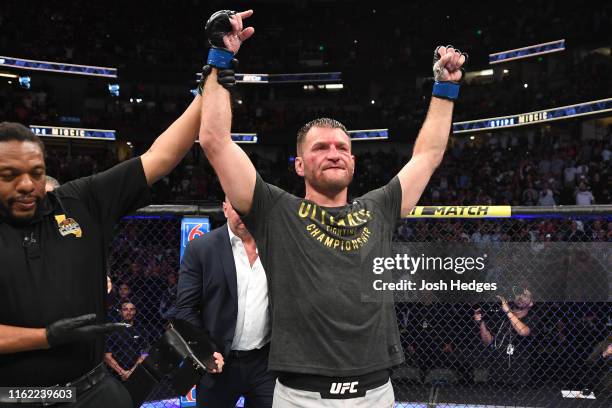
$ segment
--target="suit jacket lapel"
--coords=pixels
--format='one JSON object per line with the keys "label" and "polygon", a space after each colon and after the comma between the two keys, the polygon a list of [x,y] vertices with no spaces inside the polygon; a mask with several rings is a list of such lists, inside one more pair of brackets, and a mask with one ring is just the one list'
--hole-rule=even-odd
{"label": "suit jacket lapel", "polygon": [[238,309],[237,292],[237,279],[236,268],[229,236],[228,225],[226,224],[223,229],[222,233],[219,238],[220,242],[218,248],[220,249],[219,254],[225,276],[227,280],[228,286],[236,312],[236,314]]}

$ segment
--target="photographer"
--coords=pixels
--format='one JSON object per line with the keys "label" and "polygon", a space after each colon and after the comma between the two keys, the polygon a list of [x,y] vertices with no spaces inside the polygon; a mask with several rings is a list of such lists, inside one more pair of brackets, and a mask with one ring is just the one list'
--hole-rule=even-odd
{"label": "photographer", "polygon": [[486,348],[484,352],[485,362],[484,367],[489,369],[489,381],[511,384],[524,384],[529,383],[531,359],[531,353],[534,349],[534,329],[537,325],[535,317],[530,311],[533,306],[533,297],[530,291],[525,289],[522,293],[515,295],[512,309],[504,296],[497,296],[501,303],[501,309],[496,313],[490,313],[484,318],[481,309],[476,309],[473,316],[478,325],[480,340]]}

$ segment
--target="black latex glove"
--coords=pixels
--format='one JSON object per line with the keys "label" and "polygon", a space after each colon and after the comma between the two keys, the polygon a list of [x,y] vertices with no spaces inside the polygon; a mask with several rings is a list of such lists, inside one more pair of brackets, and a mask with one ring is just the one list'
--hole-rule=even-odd
{"label": "black latex glove", "polygon": [[65,343],[80,342],[90,340],[102,335],[127,328],[131,325],[124,323],[112,323],[96,324],[97,314],[87,314],[81,316],[62,319],[55,322],[46,327],[47,340],[50,347],[54,347]]}

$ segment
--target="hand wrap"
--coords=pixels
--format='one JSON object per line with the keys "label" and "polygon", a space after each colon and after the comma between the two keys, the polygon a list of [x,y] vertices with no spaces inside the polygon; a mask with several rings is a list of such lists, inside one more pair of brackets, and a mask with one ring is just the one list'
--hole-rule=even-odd
{"label": "hand wrap", "polygon": [[[438,50],[443,47],[439,46],[434,51],[433,65],[434,77],[435,82],[432,91],[432,95],[439,98],[455,101],[458,97],[460,88],[460,84],[463,80],[465,74],[464,67],[468,60],[468,54],[462,53],[457,49],[454,50],[465,57],[465,61],[460,69],[462,73],[461,78],[459,82],[449,81],[444,80],[444,67],[439,67],[439,62],[441,58]],[[454,48],[451,44],[444,48]]]}

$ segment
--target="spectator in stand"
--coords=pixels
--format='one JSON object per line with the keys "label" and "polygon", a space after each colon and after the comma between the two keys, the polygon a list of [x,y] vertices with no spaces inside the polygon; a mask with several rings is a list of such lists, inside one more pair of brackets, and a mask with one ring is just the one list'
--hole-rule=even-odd
{"label": "spectator in stand", "polygon": [[569,242],[583,242],[587,240],[587,237],[584,231],[584,225],[581,221],[575,220],[571,220],[570,230],[566,234],[564,241]]}
{"label": "spectator in stand", "polygon": [[607,163],[610,162],[612,153],[609,147],[606,147],[604,146],[601,151],[601,157],[603,161]]}
{"label": "spectator in stand", "polygon": [[581,162],[576,168],[576,175],[578,182],[583,181],[584,181],[588,182],[589,168],[589,166],[585,163],[587,162]]}
{"label": "spectator in stand", "polygon": [[581,206],[591,205],[595,204],[595,198],[585,182],[581,182],[575,195],[576,199],[576,205],[583,205]]}
{"label": "spectator in stand", "polygon": [[565,187],[572,188],[575,186],[575,182],[576,178],[577,170],[572,159],[568,159],[566,163],[564,171],[563,170]]}
{"label": "spectator in stand", "polygon": [[532,206],[537,204],[538,202],[538,194],[537,190],[533,187],[533,183],[529,182],[527,185],[527,188],[523,191],[521,203],[526,206]]}
{"label": "spectator in stand", "polygon": [[117,296],[113,303],[109,307],[109,319],[113,321],[121,321],[122,315],[121,310],[123,303],[134,301],[132,291],[128,283],[123,282],[119,286],[119,288],[117,292]]}
{"label": "spectator in stand", "polygon": [[550,188],[546,187],[546,188],[540,191],[540,196],[538,200],[538,206],[554,206],[556,205],[554,197],[553,192]]}
{"label": "spectator in stand", "polygon": [[164,320],[168,320],[174,318],[176,311],[177,287],[177,275],[173,272],[167,275],[167,288],[161,297],[159,308],[160,315]]}
{"label": "spectator in stand", "polygon": [[46,180],[45,189],[47,192],[52,191],[56,188],[60,186],[60,184],[57,179],[54,178],[50,176],[46,175]]}
{"label": "spectator in stand", "polygon": [[107,338],[107,347],[104,359],[106,363],[121,380],[126,381],[139,364],[143,362],[146,356],[146,350],[148,347],[147,341],[140,329],[136,324],[135,318],[136,314],[136,308],[132,302],[124,302],[121,306],[121,321],[131,326],[122,331],[113,333]]}

